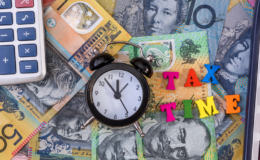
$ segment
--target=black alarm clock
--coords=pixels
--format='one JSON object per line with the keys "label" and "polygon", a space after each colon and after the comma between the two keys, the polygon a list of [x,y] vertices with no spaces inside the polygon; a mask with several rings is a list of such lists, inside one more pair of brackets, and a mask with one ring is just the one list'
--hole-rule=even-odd
{"label": "black alarm clock", "polygon": [[[106,44],[105,48],[101,53],[95,48],[94,51],[96,55],[91,59],[90,64],[90,70],[94,72],[89,80],[85,90],[86,100],[87,103],[93,116],[89,119],[86,122],[81,128],[83,129],[90,124],[95,120],[96,120],[105,125],[112,128],[121,128],[126,127],[133,124],[142,137],[145,135],[141,129],[138,119],[143,115],[147,108],[150,96],[150,91],[149,86],[145,77],[151,78],[153,71],[152,67],[150,63],[153,59],[152,56],[148,56],[145,60],[142,48],[134,43],[117,41]],[[104,52],[110,44],[127,44],[132,45],[139,48],[141,57],[134,58],[130,62],[132,66],[127,64],[121,63],[112,63],[114,60],[113,56]]]}

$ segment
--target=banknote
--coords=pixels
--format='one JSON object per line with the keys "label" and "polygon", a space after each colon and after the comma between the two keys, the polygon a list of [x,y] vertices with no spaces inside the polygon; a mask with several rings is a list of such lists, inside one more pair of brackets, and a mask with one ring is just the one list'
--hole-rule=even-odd
{"label": "banknote", "polygon": [[[97,0],[97,1],[111,16],[113,13],[113,12],[116,2],[116,0]],[[43,3],[44,11],[46,11],[48,7],[49,7],[57,0],[43,0]]]}
{"label": "banknote", "polygon": [[65,59],[60,54],[50,43],[46,42],[46,57],[48,73],[44,80],[39,82],[16,85],[2,86],[0,88],[0,127],[1,131],[0,138],[1,139],[0,144],[0,157],[4,159],[11,159],[47,122],[86,84],[85,78],[72,69]]}
{"label": "banknote", "polygon": [[61,158],[66,159],[83,160],[91,159],[91,126],[87,127],[84,131],[80,128],[85,122],[89,118],[91,117],[91,113],[85,101],[85,94],[79,94],[75,95],[56,115],[52,118],[30,142],[29,148],[31,151],[30,159],[34,160],[51,159],[57,159]]}
{"label": "banknote", "polygon": [[[204,84],[200,87],[183,88],[190,68],[194,69],[200,79],[206,75],[206,71],[204,65],[209,63],[209,55],[207,39],[207,32],[197,32],[181,34],[164,35],[149,37],[133,37],[130,42],[140,45],[145,51],[144,56],[153,56],[154,60],[152,64],[154,70],[154,74],[151,79],[147,79],[150,87],[150,98],[147,110],[145,114],[140,120],[141,125],[146,135],[142,140],[139,134],[135,132],[133,128],[126,128],[123,133],[108,129],[97,123],[92,123],[92,159],[141,159],[154,160],[163,159],[182,159],[199,156],[205,159],[217,159],[214,118],[213,116],[205,119],[199,119],[197,107],[193,101],[192,105],[194,114],[194,119],[183,119],[183,108],[182,101],[189,99],[193,100],[204,99],[211,95],[211,91],[210,84]],[[160,105],[175,102],[178,108],[173,112],[178,119],[176,122],[166,123],[166,113],[160,112]],[[166,71],[175,72],[179,72],[179,79],[174,80],[176,90],[166,90],[167,84],[167,79],[163,79],[162,73]],[[140,56],[138,50],[131,46],[124,46],[119,54],[129,55],[129,59]],[[186,141],[186,145],[180,146],[183,143],[178,139],[171,140],[175,143],[170,145],[169,134],[177,133],[174,137],[180,137],[183,130],[187,136],[181,140]],[[190,134],[197,132],[196,129],[202,131],[198,134],[206,136],[198,138],[198,135]],[[195,148],[193,142],[200,146]],[[184,126],[180,132],[179,128],[180,126]],[[105,138],[100,138],[102,134]]]}
{"label": "banknote", "polygon": [[[221,35],[222,29],[228,7],[230,0],[222,0],[218,1],[212,0],[183,0],[173,1],[147,0],[135,0],[129,1],[121,0],[117,0],[114,7],[107,10],[113,10],[113,17],[125,28],[128,33],[134,37],[160,35],[178,33],[182,33],[202,31],[207,31],[209,35],[208,38],[208,42],[210,54],[210,63],[213,64],[217,50],[219,38]],[[108,0],[99,0],[100,4],[103,2]],[[114,4],[114,0],[110,0],[110,4]]]}
{"label": "banknote", "polygon": [[[84,75],[85,79],[89,79],[92,73],[89,68],[90,60],[95,54],[93,50],[96,48],[100,50],[100,51],[104,49],[105,45],[109,42],[114,41],[128,41],[132,38],[100,5],[96,1],[88,0],[81,1],[77,0],[68,0],[64,1],[55,1],[52,6],[47,9],[45,13],[44,19],[46,30],[46,36],[48,40],[61,54],[74,69],[80,74]],[[118,44],[116,45],[110,45],[106,50],[109,54],[114,55],[121,49],[123,45]]]}

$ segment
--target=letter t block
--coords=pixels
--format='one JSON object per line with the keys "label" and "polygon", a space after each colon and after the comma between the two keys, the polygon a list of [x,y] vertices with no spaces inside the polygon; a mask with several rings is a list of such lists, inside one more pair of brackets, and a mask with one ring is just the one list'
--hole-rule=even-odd
{"label": "letter t block", "polygon": [[175,121],[176,120],[172,113],[172,110],[170,109],[176,109],[176,103],[174,102],[172,103],[171,103],[163,105],[160,106],[162,112],[164,112],[166,109],[167,118],[167,122]]}
{"label": "letter t block", "polygon": [[178,79],[179,75],[179,72],[163,72],[163,78],[166,79],[168,78],[168,84],[166,89],[169,90],[175,90],[174,79],[174,78]]}

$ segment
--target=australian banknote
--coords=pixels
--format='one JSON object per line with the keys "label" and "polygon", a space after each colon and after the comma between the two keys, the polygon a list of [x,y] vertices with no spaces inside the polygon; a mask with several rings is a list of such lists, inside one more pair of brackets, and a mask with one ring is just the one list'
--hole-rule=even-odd
{"label": "australian banknote", "polygon": [[[134,0],[132,1],[118,0],[114,3],[114,0],[110,0],[111,5],[115,3],[115,7],[112,5],[113,8],[109,8],[108,10],[113,10],[113,17],[134,37],[147,36],[168,34],[193,32],[202,31],[207,31],[209,35],[208,38],[208,42],[210,53],[210,63],[212,64],[214,61],[218,46],[219,37],[221,36],[223,25],[230,0],[222,0],[218,1],[212,0],[189,0],[167,1],[153,0],[155,1],[147,0]],[[98,0],[101,5],[103,1],[107,2],[109,0]]]}
{"label": "australian banknote", "polygon": [[247,89],[249,69],[249,62],[251,42],[251,29],[252,23],[253,11],[251,7],[247,1],[243,0],[231,0],[228,11],[222,35],[220,39],[218,51],[216,57],[214,64],[221,66],[221,69],[215,74],[220,84],[216,85],[212,85],[212,89],[224,100],[224,96],[229,95],[240,94],[240,102],[238,102],[238,106],[240,106],[241,110],[240,114],[225,115],[220,123],[219,127],[216,128],[216,133],[218,152],[219,159],[242,159],[243,155],[244,135],[244,125],[246,109]]}
{"label": "australian banknote", "polygon": [[[116,0],[97,0],[97,1],[111,16],[113,13],[116,2]],[[49,7],[57,0],[43,0],[43,4],[44,10],[45,12],[48,8]]]}
{"label": "australian banknote", "polygon": [[[46,29],[46,36],[48,40],[61,54],[74,69],[79,73],[85,76],[88,80],[92,73],[89,68],[90,60],[95,54],[93,50],[96,48],[102,51],[107,43],[113,41],[128,41],[132,38],[100,5],[95,1],[86,0],[82,1],[76,0],[68,0],[64,1],[55,1],[45,12],[44,20]],[[112,55],[116,54],[120,50],[123,45],[119,44],[109,46],[106,51]]]}
{"label": "australian banknote", "polygon": [[11,159],[44,125],[86,84],[85,78],[70,67],[67,62],[54,47],[47,43],[46,44],[46,56],[48,73],[44,80],[39,82],[16,85],[4,86],[0,86],[0,127],[1,131],[0,138],[1,139],[0,144],[1,148],[0,157],[4,159]]}
{"label": "australian banknote", "polygon": [[[183,88],[190,68],[193,68],[200,79],[206,75],[206,71],[204,65],[209,63],[209,55],[207,39],[207,32],[194,32],[192,33],[165,35],[149,37],[133,37],[130,41],[141,46],[143,48],[145,56],[152,55],[154,58],[152,65],[154,69],[154,74],[151,79],[147,79],[150,87],[150,98],[147,111],[143,117],[139,120],[143,130],[147,135],[143,138],[131,128],[127,128],[121,132],[109,129],[97,123],[92,123],[92,155],[93,159],[145,159],[149,160],[168,159],[182,159],[199,156],[205,159],[217,159],[214,118],[213,116],[203,119],[199,119],[196,106],[192,105],[194,115],[194,119],[183,119],[183,108],[182,101],[189,99],[194,101],[200,99],[206,99],[211,93],[211,89],[210,84],[204,84],[200,87]],[[160,105],[175,102],[178,108],[172,113],[177,117],[175,122],[166,123],[166,113],[160,111]],[[167,84],[167,79],[163,79],[162,73],[167,71],[174,72],[179,72],[179,78],[174,81],[177,90],[166,90]],[[130,59],[140,56],[138,50],[130,46],[125,46],[122,50],[125,54],[120,52],[120,54],[129,55]],[[186,141],[186,145],[178,146],[182,143],[180,139],[170,140],[169,134],[177,133],[174,137],[181,137],[180,125],[185,133],[187,137],[183,137],[183,142]],[[200,133],[196,136],[196,129],[199,129]],[[193,147],[195,143],[200,147]],[[174,142],[174,145],[169,144]],[[176,151],[181,154],[175,153]],[[198,136],[203,135],[204,137]]]}
{"label": "australian banknote", "polygon": [[91,113],[85,101],[85,94],[77,94],[52,118],[30,142],[29,149],[31,152],[30,159],[34,160],[51,159],[64,159],[83,160],[91,159],[91,126],[87,127],[84,131],[80,128],[85,122],[87,119],[91,117]]}

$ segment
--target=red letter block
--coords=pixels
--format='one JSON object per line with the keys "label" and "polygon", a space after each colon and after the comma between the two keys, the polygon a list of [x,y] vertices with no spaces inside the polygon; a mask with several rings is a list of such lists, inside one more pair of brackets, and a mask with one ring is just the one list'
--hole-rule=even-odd
{"label": "red letter block", "polygon": [[226,114],[231,114],[240,113],[241,109],[238,105],[237,107],[237,102],[240,101],[240,95],[228,95],[223,98],[225,98],[227,103],[227,107]]}
{"label": "red letter block", "polygon": [[172,113],[172,110],[170,109],[176,109],[176,104],[174,101],[173,103],[162,105],[160,107],[162,112],[164,112],[166,109],[167,118],[167,122],[175,121],[176,120]]}
{"label": "red letter block", "polygon": [[174,82],[174,78],[178,79],[179,75],[179,72],[163,72],[163,78],[166,79],[168,78],[168,84],[166,89],[169,90],[175,90]]}
{"label": "red letter block", "polygon": [[187,80],[184,86],[185,87],[191,87],[193,83],[193,87],[202,86],[202,85],[199,80],[194,70],[195,69],[190,69]]}

